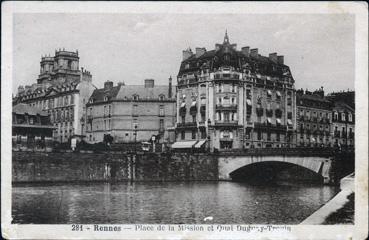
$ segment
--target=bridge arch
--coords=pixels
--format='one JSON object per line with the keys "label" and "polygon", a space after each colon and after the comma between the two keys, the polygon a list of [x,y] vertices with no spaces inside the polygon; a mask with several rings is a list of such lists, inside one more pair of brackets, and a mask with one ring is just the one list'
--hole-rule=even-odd
{"label": "bridge arch", "polygon": [[233,174],[238,170],[257,163],[273,163],[277,165],[280,164],[289,164],[296,165],[309,170],[318,174],[322,176],[325,183],[329,183],[329,173],[331,166],[331,159],[328,157],[316,157],[296,156],[292,156],[279,155],[275,156],[220,156],[218,160],[219,178],[221,180],[232,180],[231,174]]}

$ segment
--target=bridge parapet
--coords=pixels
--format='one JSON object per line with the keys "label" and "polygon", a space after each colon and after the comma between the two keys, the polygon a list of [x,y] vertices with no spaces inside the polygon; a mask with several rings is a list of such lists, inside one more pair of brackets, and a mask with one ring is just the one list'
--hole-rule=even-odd
{"label": "bridge parapet", "polygon": [[329,157],[334,156],[335,152],[333,148],[261,148],[255,148],[253,149],[242,149],[236,150],[232,149],[231,151],[224,151],[217,153],[218,155],[223,156],[278,156],[299,156],[304,157],[302,156],[321,157]]}

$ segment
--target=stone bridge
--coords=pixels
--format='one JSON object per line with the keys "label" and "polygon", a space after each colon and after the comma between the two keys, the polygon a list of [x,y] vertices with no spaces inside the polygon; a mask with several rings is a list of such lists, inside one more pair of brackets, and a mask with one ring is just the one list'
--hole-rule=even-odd
{"label": "stone bridge", "polygon": [[322,176],[325,184],[330,182],[330,172],[332,160],[329,156],[305,156],[297,154],[295,155],[288,154],[262,155],[263,154],[257,155],[226,155],[222,154],[218,159],[219,179],[222,180],[231,180],[231,174],[237,170],[244,167],[249,166],[253,164],[264,163],[269,162],[285,164],[290,164],[297,165],[303,168],[308,169]]}

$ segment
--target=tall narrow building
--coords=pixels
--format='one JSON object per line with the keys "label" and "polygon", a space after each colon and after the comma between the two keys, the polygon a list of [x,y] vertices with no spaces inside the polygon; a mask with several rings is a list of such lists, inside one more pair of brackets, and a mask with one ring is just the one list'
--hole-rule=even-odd
{"label": "tall narrow building", "polygon": [[295,145],[296,115],[296,97],[293,78],[288,66],[284,64],[284,57],[271,52],[268,57],[259,55],[257,48],[243,47],[238,51],[236,43],[231,45],[227,31],[222,44],[215,44],[215,49],[208,51],[204,48],[196,48],[195,53],[189,48],[183,51],[183,58],[177,78],[177,103],[176,142],[172,147],[177,148],[194,147],[206,142],[211,151],[220,150],[250,148],[281,147],[291,147]]}

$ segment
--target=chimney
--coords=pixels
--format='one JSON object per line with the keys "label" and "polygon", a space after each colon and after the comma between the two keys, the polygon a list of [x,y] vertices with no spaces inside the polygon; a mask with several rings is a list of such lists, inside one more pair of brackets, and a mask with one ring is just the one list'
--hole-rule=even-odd
{"label": "chimney", "polygon": [[206,49],[204,48],[200,48],[196,47],[196,57],[200,57],[202,55],[206,52]]}
{"label": "chimney", "polygon": [[277,62],[280,64],[284,64],[284,56],[277,56]]}
{"label": "chimney", "polygon": [[269,58],[272,62],[277,63],[277,53],[270,53],[269,56]]}
{"label": "chimney", "polygon": [[172,78],[170,75],[169,79],[168,94],[168,98],[172,98]]}
{"label": "chimney", "polygon": [[248,46],[246,47],[242,47],[241,49],[242,53],[248,57],[249,57],[250,53],[250,47]]}
{"label": "chimney", "polygon": [[187,50],[183,50],[183,61],[186,60],[193,55],[192,51],[189,47]]}
{"label": "chimney", "polygon": [[18,94],[20,94],[24,92],[24,88],[21,84],[18,88]]}
{"label": "chimney", "polygon": [[145,79],[144,82],[144,87],[147,88],[154,88],[154,79]]}
{"label": "chimney", "polygon": [[253,48],[255,49],[251,49],[250,52],[251,57],[257,58],[258,56],[258,48]]}
{"label": "chimney", "polygon": [[107,80],[104,84],[104,90],[111,90],[113,87],[113,82],[108,80],[108,82]]}

